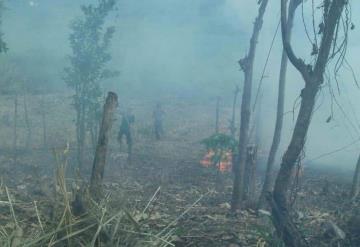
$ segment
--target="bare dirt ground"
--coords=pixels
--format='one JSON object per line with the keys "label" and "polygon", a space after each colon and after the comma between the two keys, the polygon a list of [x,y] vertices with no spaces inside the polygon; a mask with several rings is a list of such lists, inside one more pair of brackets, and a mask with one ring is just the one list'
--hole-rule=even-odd
{"label": "bare dirt ground", "polygon": [[[210,109],[199,106],[194,106],[174,104],[168,106],[166,129],[166,138],[157,142],[153,140],[151,129],[151,110],[137,110],[137,123],[135,130],[135,145],[134,156],[131,164],[126,163],[126,155],[116,142],[117,125],[114,126],[113,138],[109,152],[104,182],[106,205],[99,207],[100,216],[91,218],[99,224],[108,216],[108,224],[104,223],[99,236],[100,242],[92,242],[98,246],[251,246],[281,246],[281,242],[277,239],[271,224],[271,218],[265,212],[259,213],[251,209],[243,210],[235,215],[229,213],[229,204],[231,195],[232,177],[230,173],[220,175],[211,169],[201,167],[199,161],[205,152],[199,141],[211,134],[213,127],[211,123],[213,116]],[[39,145],[31,150],[19,149],[15,166],[13,153],[10,148],[3,148],[0,157],[1,184],[0,189],[0,243],[4,246],[48,246],[50,236],[54,237],[50,246],[88,246],[96,232],[96,224],[92,227],[93,221],[81,223],[81,217],[70,217],[74,225],[70,235],[66,227],[67,237],[63,233],[56,234],[52,231],[62,224],[62,213],[66,207],[65,198],[57,182],[58,176],[54,173],[58,170],[51,148],[56,146],[61,153],[60,143],[66,138],[52,133],[53,138],[47,149]],[[294,189],[294,216],[300,228],[312,246],[360,246],[360,200],[348,200],[350,173],[340,179],[336,170],[326,170],[314,167],[305,168],[304,174]],[[73,168],[75,162],[74,157],[73,142],[71,142],[66,175],[67,194],[71,201],[79,181],[87,181],[91,167],[92,151],[89,147],[88,166],[84,168],[79,178]],[[339,227],[346,236],[343,236],[329,227],[332,223]],[[261,173],[256,184],[259,191],[261,184]],[[23,244],[10,245],[16,241]],[[62,123],[56,131],[61,131]],[[69,120],[66,126],[70,126]]]}

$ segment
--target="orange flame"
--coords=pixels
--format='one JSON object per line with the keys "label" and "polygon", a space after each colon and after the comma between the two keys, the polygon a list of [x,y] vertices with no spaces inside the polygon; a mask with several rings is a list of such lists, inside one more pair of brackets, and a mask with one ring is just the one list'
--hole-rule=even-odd
{"label": "orange flame", "polygon": [[[220,172],[224,172],[231,171],[232,167],[232,153],[231,151],[227,151],[221,158],[220,162],[215,165],[215,166]],[[200,163],[202,165],[205,167],[210,167],[215,164],[213,164],[212,159],[215,154],[215,152],[211,150],[209,150],[204,156]]]}

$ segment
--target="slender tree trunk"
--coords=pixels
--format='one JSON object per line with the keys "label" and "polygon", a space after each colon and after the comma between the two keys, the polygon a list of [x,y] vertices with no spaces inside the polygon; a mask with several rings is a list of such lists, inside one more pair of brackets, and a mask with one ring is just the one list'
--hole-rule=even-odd
{"label": "slender tree trunk", "polygon": [[304,146],[307,133],[311,120],[311,118],[315,103],[315,98],[319,88],[305,87],[302,92],[301,98],[302,98],[300,109],[295,126],[291,141],[286,152],[283,157],[280,170],[276,180],[274,192],[274,196],[275,200],[281,205],[287,205],[287,193],[291,183],[293,171],[293,169],[298,160],[300,154]]}
{"label": "slender tree trunk", "polygon": [[220,97],[217,97],[216,108],[216,117],[215,128],[215,132],[218,133],[219,133],[219,120],[220,104]]}
{"label": "slender tree trunk", "polygon": [[295,126],[293,135],[288,148],[283,158],[280,170],[275,183],[273,197],[275,204],[271,205],[273,210],[274,223],[284,241],[287,246],[306,246],[308,245],[300,233],[292,222],[289,215],[288,192],[293,178],[292,174],[301,152],[304,146],[307,133],[311,120],[312,113],[315,105],[315,98],[319,88],[317,87],[305,87],[302,92],[302,99],[299,114]]}
{"label": "slender tree trunk", "polygon": [[[258,208],[262,207],[265,201],[265,197],[266,193],[272,191],[274,172],[274,163],[276,155],[281,139],[281,135],[283,123],[284,105],[285,90],[286,76],[288,61],[287,55],[285,50],[283,50],[282,55],[280,69],[279,81],[278,90],[278,96],[277,111],[275,127],[273,138],[267,162],[267,165],[264,182],[261,194],[259,199]],[[287,36],[288,41],[290,42],[294,18],[296,9],[301,1],[298,2],[289,6],[289,11],[286,28]]]}
{"label": "slender tree trunk", "polygon": [[256,112],[256,116],[254,126],[255,126],[254,141],[257,147],[258,150],[261,144],[262,126],[262,120],[261,122],[262,112],[262,107],[263,95],[261,94],[258,98],[258,106]]}
{"label": "slender tree trunk", "polygon": [[[309,246],[292,220],[290,213],[291,208],[289,204],[289,197],[288,193],[293,179],[291,175],[299,159],[300,154],[304,147],[308,129],[311,121],[311,118],[314,108],[316,96],[323,81],[323,77],[327,63],[329,58],[330,50],[334,41],[334,33],[341,17],[342,12],[348,1],[342,0],[334,0],[329,3],[329,7],[324,14],[324,29],[322,35],[321,42],[315,65],[305,64],[303,60],[295,56],[290,43],[287,37],[286,28],[287,19],[286,8],[287,0],[281,0],[281,23],[283,44],[289,59],[294,66],[298,69],[305,81],[305,87],[301,93],[301,103],[300,108],[291,140],[287,150],[284,155],[281,164],[280,170],[276,179],[273,195],[268,197],[272,210],[272,218],[278,234],[283,240],[286,246],[297,247]],[[289,4],[294,4],[297,0],[292,0]]]}
{"label": "slender tree trunk", "polygon": [[244,72],[244,84],[241,108],[241,117],[240,130],[238,152],[238,156],[234,165],[234,171],[235,175],[233,189],[231,206],[231,210],[234,211],[241,208],[244,195],[244,186],[246,159],[246,150],[248,142],[249,136],[249,129],[250,121],[252,85],[253,67],[258,39],[260,31],[262,27],[263,22],[263,18],[268,1],[269,0],[262,0],[260,4],[258,15],[255,21],[253,29],[253,33],[250,42],[250,48],[248,53],[245,58],[241,59],[239,62],[241,68]]}
{"label": "slender tree trunk", "polygon": [[27,131],[26,140],[26,148],[29,149],[31,144],[32,132],[31,123],[29,118],[28,109],[27,100],[27,96],[25,92],[23,98],[24,110],[24,114],[26,127]]}
{"label": "slender tree trunk", "polygon": [[255,145],[249,145],[247,148],[247,157],[245,173],[247,174],[245,181],[246,186],[245,187],[244,199],[247,201],[247,205],[252,208],[253,208],[255,200],[254,199],[255,192],[256,188],[256,171],[257,151],[257,146]]}
{"label": "slender tree trunk", "polygon": [[352,187],[351,194],[352,198],[354,198],[358,196],[360,191],[360,154],[357,162],[356,169],[354,175]]}
{"label": "slender tree trunk", "polygon": [[102,182],[106,161],[107,146],[109,141],[109,137],[114,118],[114,113],[117,106],[117,96],[114,92],[109,92],[104,106],[102,123],[100,129],[99,135],[98,142],[95,155],[90,183],[90,190],[92,195],[95,199],[99,199],[101,195],[102,189]]}
{"label": "slender tree trunk", "polygon": [[253,125],[249,133],[249,139],[247,147],[246,159],[245,170],[245,188],[244,199],[247,203],[246,202],[247,207],[255,208],[255,202],[256,180],[256,167],[258,160],[258,151],[260,144],[261,132],[260,128],[261,124],[262,96],[259,96],[257,105],[256,110],[256,116],[253,122]]}
{"label": "slender tree trunk", "polygon": [[18,96],[19,95],[15,94],[14,99],[14,117],[13,134],[13,143],[14,161],[14,165],[17,165],[17,133],[18,111]]}
{"label": "slender tree trunk", "polygon": [[234,95],[232,109],[232,116],[230,126],[230,132],[232,137],[235,138],[236,133],[236,129],[235,125],[236,121],[236,104],[238,95],[240,91],[239,87],[237,85],[236,88],[234,92]]}

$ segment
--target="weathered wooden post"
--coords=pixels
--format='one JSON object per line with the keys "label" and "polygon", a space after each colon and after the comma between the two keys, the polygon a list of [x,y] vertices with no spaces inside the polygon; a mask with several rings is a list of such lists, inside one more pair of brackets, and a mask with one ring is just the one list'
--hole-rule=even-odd
{"label": "weathered wooden post", "polygon": [[106,158],[107,148],[109,140],[109,136],[113,121],[114,112],[118,104],[118,99],[116,94],[112,92],[109,92],[104,106],[103,113],[102,122],[100,128],[93,165],[90,183],[90,192],[94,199],[99,199],[101,195],[102,191],[102,183],[105,166],[106,162]]}

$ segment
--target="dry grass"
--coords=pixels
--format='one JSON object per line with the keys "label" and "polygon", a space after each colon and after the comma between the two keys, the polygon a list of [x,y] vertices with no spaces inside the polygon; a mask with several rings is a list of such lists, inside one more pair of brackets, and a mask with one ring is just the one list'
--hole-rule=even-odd
{"label": "dry grass", "polygon": [[97,203],[91,199],[88,193],[83,194],[83,198],[87,208],[87,212],[81,216],[77,217],[73,215],[71,203],[74,199],[74,193],[68,189],[68,182],[65,176],[68,163],[67,161],[68,147],[63,150],[54,150],[54,154],[57,164],[54,178],[55,186],[54,198],[50,201],[56,205],[46,205],[53,208],[55,212],[53,219],[45,217],[45,213],[41,212],[35,200],[32,204],[37,221],[30,222],[22,221],[23,214],[16,214],[16,212],[22,211],[22,207],[26,207],[30,204],[24,203],[18,203],[14,205],[12,196],[6,186],[1,185],[0,191],[5,193],[7,197],[7,201],[0,201],[0,205],[8,207],[11,217],[9,217],[6,226],[0,228],[0,246],[8,247],[63,246],[87,246],[91,247],[100,246],[157,246],[161,247],[174,246],[173,242],[175,229],[172,227],[197,204],[205,195],[202,196],[197,200],[181,214],[162,229],[157,231],[150,231],[142,226],[146,223],[144,216],[160,190],[160,186],[154,193],[144,208],[141,213],[133,209],[123,207],[116,212],[110,206],[111,194],[106,195],[102,201]]}

